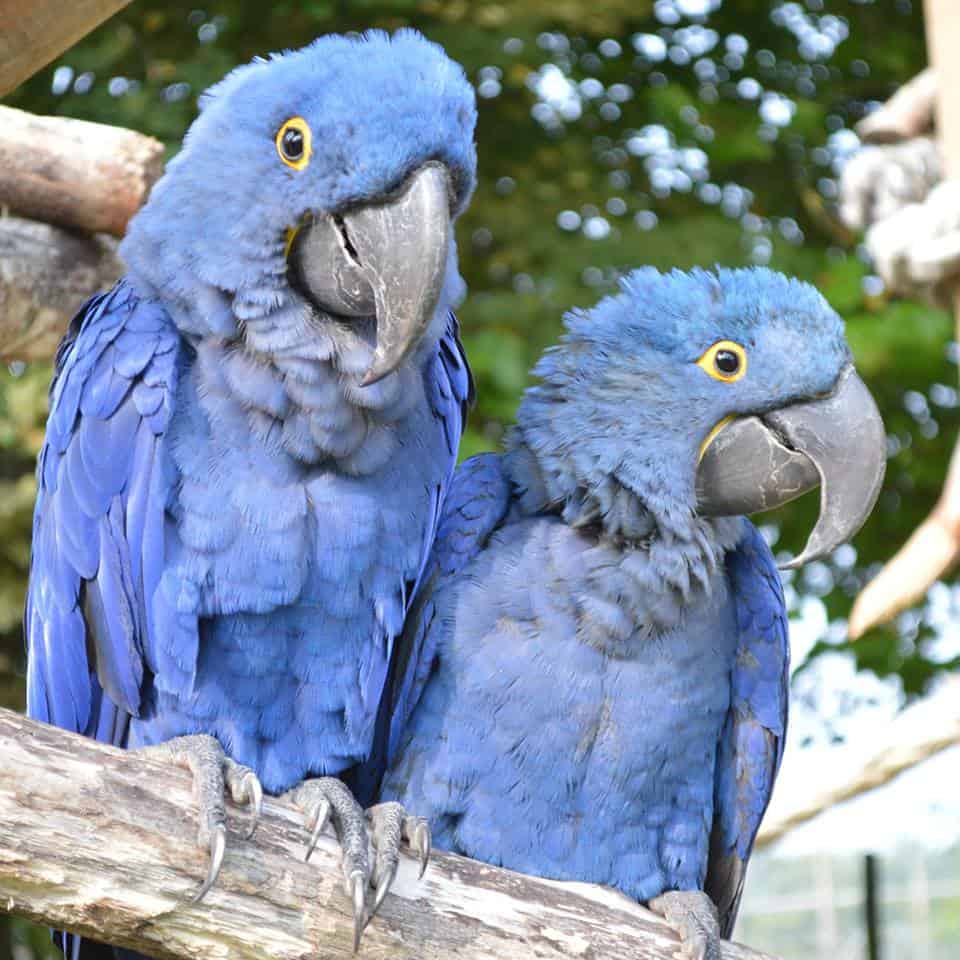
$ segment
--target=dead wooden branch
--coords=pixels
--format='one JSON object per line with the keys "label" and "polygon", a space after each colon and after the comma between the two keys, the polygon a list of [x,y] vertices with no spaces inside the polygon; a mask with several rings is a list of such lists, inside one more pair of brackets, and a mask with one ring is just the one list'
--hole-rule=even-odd
{"label": "dead wooden branch", "polygon": [[50,62],[113,14],[128,4],[130,0],[6,0],[0,0],[0,96],[3,96]]}
{"label": "dead wooden branch", "polygon": [[856,641],[869,630],[889,621],[902,611],[922,600],[929,588],[939,579],[950,573],[960,557],[960,446],[955,446],[941,495],[930,515],[922,521],[906,542],[856,597],[848,621],[848,637]]}
{"label": "dead wooden branch", "polygon": [[144,202],[152,186],[162,173],[163,147],[159,141],[132,130],[67,118],[37,116],[7,107],[0,107],[0,205],[13,213],[60,226],[121,236],[130,218]]}
{"label": "dead wooden branch", "polygon": [[53,226],[12,217],[0,217],[0,363],[15,360],[49,361],[71,318],[87,297],[99,290],[109,288],[122,273],[122,266],[115,253],[116,243],[110,238],[73,233]]}
{"label": "dead wooden branch", "polygon": [[[887,621],[922,597],[934,582],[951,571],[960,557],[960,448],[959,444],[954,451],[941,495],[934,509],[872,582],[856,598],[848,624],[848,635],[855,640],[870,629]],[[960,99],[955,94],[960,78],[960,59],[956,55],[955,46],[960,33],[960,7],[955,0],[925,0],[924,7],[928,54],[933,70],[922,74],[904,88],[899,115],[905,116],[911,103],[916,107],[912,115],[918,117],[935,106],[936,121],[946,175],[955,179],[960,178]],[[956,338],[960,338],[960,282],[952,290]]]}
{"label": "dead wooden branch", "polygon": [[933,68],[927,68],[904,85],[885,103],[858,122],[855,129],[862,140],[869,143],[897,143],[929,132],[933,126],[937,97],[937,76]]}
{"label": "dead wooden branch", "polygon": [[[62,927],[164,958],[230,957],[234,960],[304,960],[352,958],[352,924],[334,840],[323,838],[309,865],[303,862],[305,835],[301,816],[289,805],[268,797],[255,839],[246,841],[246,811],[228,805],[228,849],[220,878],[201,904],[189,903],[207,869],[207,856],[195,844],[195,810],[187,771],[89,741],[0,709],[0,907],[39,923]],[[549,882],[437,852],[424,878],[418,882],[416,861],[404,856],[393,890],[364,934],[359,960],[458,960],[595,957],[611,960],[672,960],[679,944],[673,932],[647,910],[615,892],[588,885]],[[764,960],[764,955],[733,944],[723,944],[722,960]]]}

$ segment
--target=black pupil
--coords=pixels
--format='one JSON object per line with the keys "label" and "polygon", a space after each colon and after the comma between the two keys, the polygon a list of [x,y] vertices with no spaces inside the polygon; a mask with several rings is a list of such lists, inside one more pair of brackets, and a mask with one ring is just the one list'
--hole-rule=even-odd
{"label": "black pupil", "polygon": [[716,353],[715,362],[716,368],[721,372],[728,375],[736,373],[740,364],[739,358],[736,353],[730,350],[721,350]]}
{"label": "black pupil", "polygon": [[282,138],[282,150],[285,157],[291,160],[298,160],[303,156],[304,144],[302,133],[298,130],[292,128],[285,131]]}

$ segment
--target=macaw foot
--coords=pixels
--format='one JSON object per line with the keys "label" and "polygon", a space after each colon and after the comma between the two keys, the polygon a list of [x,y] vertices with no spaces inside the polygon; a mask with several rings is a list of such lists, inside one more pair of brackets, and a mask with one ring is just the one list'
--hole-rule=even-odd
{"label": "macaw foot", "polygon": [[206,880],[191,902],[200,901],[215,882],[221,868],[226,848],[226,820],[223,790],[228,789],[234,802],[251,806],[252,812],[247,838],[253,837],[261,812],[263,791],[256,774],[249,768],[237,763],[227,756],[216,737],[201,734],[178,737],[157,745],[140,748],[139,752],[170,761],[190,769],[194,779],[194,791],[199,809],[198,845],[210,849],[211,861]]}
{"label": "macaw foot", "polygon": [[407,815],[405,808],[398,802],[391,801],[372,806],[365,812],[372,832],[371,837],[376,854],[376,864],[372,880],[374,888],[374,901],[371,916],[377,912],[397,873],[400,847],[403,841],[416,852],[419,860],[419,877],[422,877],[427,867],[431,851],[431,834],[428,822],[423,818]]}
{"label": "macaw foot", "polygon": [[648,905],[651,910],[661,916],[674,928],[681,938],[681,947],[676,955],[679,960],[720,960],[720,934],[717,908],[708,895],[701,891],[669,891],[649,901]]}
{"label": "macaw foot", "polygon": [[[397,871],[401,843],[405,840],[419,855],[422,876],[429,856],[431,843],[429,828],[424,819],[407,816],[401,804],[393,802],[378,804],[364,812],[344,783],[333,776],[306,780],[283,796],[306,813],[306,824],[311,833],[305,857],[308,861],[326,824],[331,823],[341,849],[346,892],[354,907],[354,952],[358,949],[361,936],[369,919],[375,914],[389,890]],[[366,907],[366,890],[370,886],[374,887],[374,903],[368,915]]]}

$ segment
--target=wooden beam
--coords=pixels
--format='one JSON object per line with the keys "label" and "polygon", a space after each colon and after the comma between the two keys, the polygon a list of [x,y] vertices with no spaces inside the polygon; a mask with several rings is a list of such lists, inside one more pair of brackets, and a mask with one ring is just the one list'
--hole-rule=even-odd
{"label": "wooden beam", "polygon": [[[266,797],[261,823],[253,840],[246,840],[247,812],[228,805],[228,848],[220,878],[200,904],[190,903],[207,870],[207,854],[198,848],[190,776],[185,770],[93,742],[0,709],[0,908],[28,919],[142,951],[158,958],[230,957],[239,960],[353,959],[352,921],[334,840],[323,837],[310,863],[303,863],[306,835],[302,817],[290,804]],[[663,921],[619,893],[586,884],[562,884],[529,877],[437,851],[422,881],[413,857],[403,856],[393,890],[363,935],[359,960],[522,960],[602,957],[606,960],[672,960],[679,948],[676,935]],[[724,942],[720,960],[764,960],[764,954]]]}
{"label": "wooden beam", "polygon": [[0,97],[7,94],[78,41],[105,20],[128,4],[131,0],[0,0]]}
{"label": "wooden beam", "polygon": [[163,145],[155,139],[124,128],[66,118],[38,116],[12,108],[0,107],[0,206],[22,216],[70,228],[122,235],[130,218],[140,207],[163,170]]}
{"label": "wooden beam", "polygon": [[9,217],[0,217],[0,362],[21,361],[49,361],[74,314],[86,299],[100,290],[109,288],[122,274],[122,266],[116,255],[116,242],[111,238],[72,233],[50,225]]}

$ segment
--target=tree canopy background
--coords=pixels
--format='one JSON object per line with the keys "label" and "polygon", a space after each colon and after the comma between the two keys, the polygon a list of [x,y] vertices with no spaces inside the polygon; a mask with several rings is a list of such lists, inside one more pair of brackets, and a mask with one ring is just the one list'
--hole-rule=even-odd
{"label": "tree canopy background", "polygon": [[[11,106],[132,127],[164,140],[171,156],[196,110],[196,95],[234,66],[258,54],[303,45],[321,33],[415,26],[462,63],[478,92],[480,187],[458,230],[461,266],[470,292],[459,313],[479,395],[462,455],[497,447],[540,351],[559,336],[563,311],[592,303],[614,287],[617,273],[642,264],[669,267],[766,264],[815,283],[844,317],[860,370],[876,396],[887,424],[890,457],[885,488],[876,512],[852,547],[841,548],[829,562],[812,564],[787,584],[792,611],[823,602],[829,622],[810,659],[843,643],[843,620],[860,585],[929,512],[939,491],[958,427],[957,354],[949,315],[914,302],[890,302],[834,210],[839,168],[858,141],[850,128],[869,108],[926,65],[920,0],[725,0],[518,0],[514,2],[420,0],[286,0],[269,4],[218,0],[201,9],[183,0],[137,0],[5,100]],[[34,460],[42,438],[50,366],[14,366],[0,374],[0,704],[22,709],[24,660],[20,619],[29,553]],[[958,666],[960,649],[938,638],[929,609],[906,613],[889,629],[876,631],[850,649],[859,668],[900,677],[907,694],[918,694],[936,672]],[[778,550],[798,551],[817,513],[815,495],[762,519]],[[19,960],[33,956],[26,929],[16,926],[10,952]]]}

